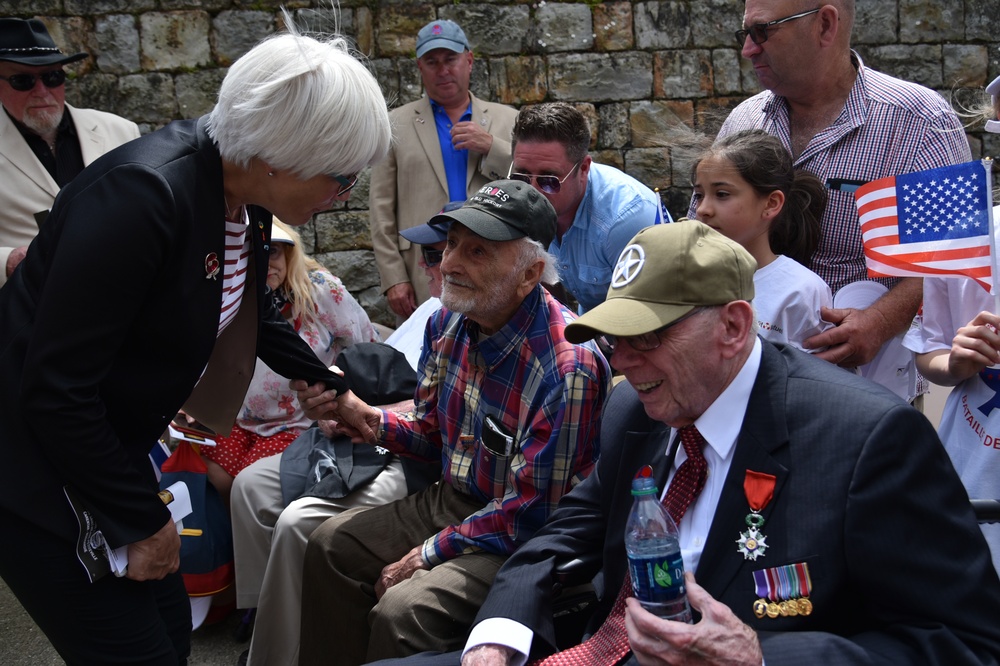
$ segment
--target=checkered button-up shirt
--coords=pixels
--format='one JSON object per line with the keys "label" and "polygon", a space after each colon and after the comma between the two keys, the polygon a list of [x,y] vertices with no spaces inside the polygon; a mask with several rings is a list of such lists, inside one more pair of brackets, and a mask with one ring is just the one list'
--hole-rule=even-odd
{"label": "checkered button-up shirt", "polygon": [[[434,565],[475,550],[509,555],[541,526],[563,495],[590,473],[599,453],[599,418],[612,376],[606,361],[591,343],[575,346],[564,339],[564,328],[575,317],[541,287],[535,287],[503,329],[488,337],[481,335],[476,324],[462,315],[441,310],[429,320],[419,367],[414,413],[402,415],[384,411],[380,439],[385,448],[401,454],[431,460],[440,457],[443,465],[442,481],[483,503],[483,508],[426,540],[422,548],[425,561]],[[513,437],[510,455],[498,455],[483,446],[484,421],[489,415]]]}

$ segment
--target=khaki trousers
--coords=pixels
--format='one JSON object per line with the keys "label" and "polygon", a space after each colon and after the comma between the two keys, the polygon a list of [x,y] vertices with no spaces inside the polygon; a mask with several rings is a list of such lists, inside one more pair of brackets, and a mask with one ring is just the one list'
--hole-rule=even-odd
{"label": "khaki trousers", "polygon": [[300,665],[304,666],[336,664],[346,666],[426,651],[453,651],[463,646],[472,622],[506,556],[479,552],[462,555],[425,571],[417,571],[410,579],[395,585],[378,601],[373,588],[384,567],[399,560],[416,546],[445,527],[456,524],[483,507],[482,502],[463,495],[441,482],[423,491],[379,508],[346,512],[317,528],[308,542],[304,564]]}

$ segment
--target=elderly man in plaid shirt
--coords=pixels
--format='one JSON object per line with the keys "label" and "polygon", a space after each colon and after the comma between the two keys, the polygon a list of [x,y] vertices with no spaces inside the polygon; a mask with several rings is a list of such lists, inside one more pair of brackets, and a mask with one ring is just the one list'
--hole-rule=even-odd
{"label": "elderly man in plaid shirt", "polygon": [[[951,107],[936,91],[869,69],[849,46],[855,15],[855,0],[832,0],[826,4],[799,0],[746,0],[743,28],[735,34],[744,58],[749,60],[764,91],[737,106],[724,123],[719,137],[747,129],[761,128],[781,139],[793,156],[795,165],[815,173],[827,184],[829,199],[823,219],[821,241],[809,267],[826,281],[835,293],[847,284],[867,279],[858,215],[853,193],[857,186],[876,179],[965,162],[972,158],[962,125]],[[920,278],[880,279],[891,290],[866,309],[823,309],[823,318],[838,325],[805,341],[806,348],[823,349],[817,356],[850,368],[870,362],[885,343],[908,329],[922,298]]]}
{"label": "elderly man in plaid shirt", "polygon": [[[457,210],[437,216],[430,221],[451,223],[442,267],[444,308],[430,319],[419,369],[414,412],[399,414],[372,408],[350,393],[338,397],[331,410],[346,432],[399,454],[442,461],[442,479],[428,489],[379,508],[347,512],[326,522],[312,534],[305,556],[300,664],[354,664],[428,650],[445,651],[460,647],[496,573],[507,557],[536,532],[562,497],[592,470],[598,454],[599,417],[610,383],[610,369],[595,346],[569,344],[563,330],[574,317],[541,286],[553,268],[547,248],[555,232],[555,212],[548,200],[525,182],[506,180],[489,183]],[[299,393],[313,417],[331,413],[326,397]]]}

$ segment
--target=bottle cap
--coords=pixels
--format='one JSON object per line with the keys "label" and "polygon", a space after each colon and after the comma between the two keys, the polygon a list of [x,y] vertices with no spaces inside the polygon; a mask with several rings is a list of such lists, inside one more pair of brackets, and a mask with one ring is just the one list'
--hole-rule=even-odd
{"label": "bottle cap", "polygon": [[653,475],[652,468],[649,464],[640,468],[633,479],[631,493],[634,496],[648,495],[657,493],[657,489]]}

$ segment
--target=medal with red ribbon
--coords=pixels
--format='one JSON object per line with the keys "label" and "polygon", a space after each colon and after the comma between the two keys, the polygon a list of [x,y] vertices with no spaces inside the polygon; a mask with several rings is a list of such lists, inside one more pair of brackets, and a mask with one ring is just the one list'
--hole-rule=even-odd
{"label": "medal with red ribbon", "polygon": [[777,477],[769,474],[747,470],[744,482],[744,491],[751,511],[745,518],[748,529],[741,533],[737,540],[738,550],[746,560],[755,560],[764,555],[767,547],[766,538],[761,529],[765,521],[761,513],[772,499]]}

